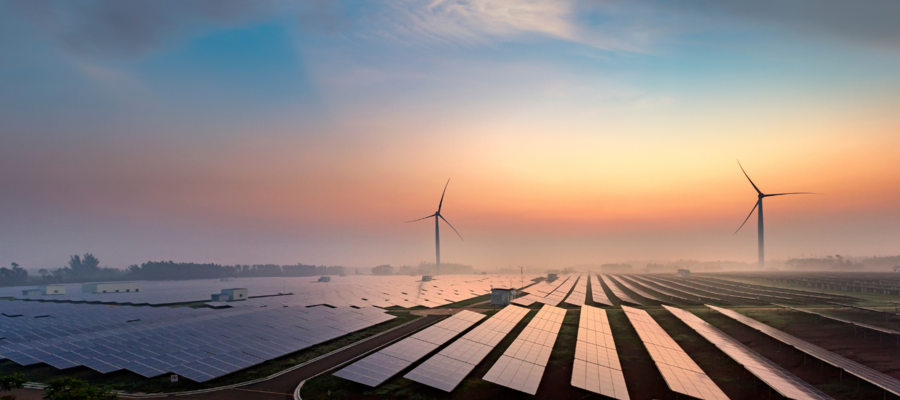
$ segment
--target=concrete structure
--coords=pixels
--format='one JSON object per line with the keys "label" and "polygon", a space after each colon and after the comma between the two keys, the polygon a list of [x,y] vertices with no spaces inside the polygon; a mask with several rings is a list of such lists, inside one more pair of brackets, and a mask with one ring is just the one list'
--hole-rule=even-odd
{"label": "concrete structure", "polygon": [[512,300],[516,297],[516,289],[496,288],[492,288],[491,297],[491,306],[504,306],[509,305]]}
{"label": "concrete structure", "polygon": [[329,276],[323,276],[318,279],[318,282],[329,282],[331,281],[331,277]]}
{"label": "concrete structure", "polygon": [[82,285],[82,293],[100,294],[103,293],[119,293],[140,292],[141,288],[141,282],[106,282],[104,283],[86,283]]}
{"label": "concrete structure", "polygon": [[558,275],[554,273],[552,274],[548,274],[547,279],[548,282],[552,282],[558,279]]}
{"label": "concrete structure", "polygon": [[66,294],[66,289],[64,285],[47,285],[42,287],[43,295],[61,295]]}
{"label": "concrete structure", "polygon": [[38,296],[43,294],[41,289],[37,288],[31,288],[33,289],[28,289],[22,290],[22,295],[25,296]]}
{"label": "concrete structure", "polygon": [[685,278],[689,278],[691,275],[691,271],[687,269],[678,269],[677,271],[677,275]]}
{"label": "concrete structure", "polygon": [[422,281],[425,282],[433,281],[432,280],[432,276],[431,276],[426,275],[422,277]]}
{"label": "concrete structure", "polygon": [[227,301],[237,301],[246,300],[249,298],[248,293],[248,288],[233,288],[231,289],[222,289],[221,294],[227,295]]}

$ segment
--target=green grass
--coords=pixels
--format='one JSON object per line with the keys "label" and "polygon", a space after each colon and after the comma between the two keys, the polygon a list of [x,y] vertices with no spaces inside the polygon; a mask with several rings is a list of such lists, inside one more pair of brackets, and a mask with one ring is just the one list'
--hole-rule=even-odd
{"label": "green grass", "polygon": [[445,305],[436,308],[461,308],[478,303],[486,301],[490,301],[490,293],[485,295],[479,296],[458,302]]}
{"label": "green grass", "polygon": [[92,384],[108,386],[116,390],[148,393],[186,391],[229,385],[265,377],[293,366],[297,365],[392,328],[419,318],[407,312],[388,312],[397,318],[288,355],[280,358],[203,383],[197,383],[183,378],[175,383],[170,382],[168,375],[148,379],[127,371],[119,371],[102,375],[83,366],[62,371],[45,364],[23,367],[8,360],[0,360],[0,369],[6,373],[23,372],[29,381],[45,383],[66,376],[87,381]]}

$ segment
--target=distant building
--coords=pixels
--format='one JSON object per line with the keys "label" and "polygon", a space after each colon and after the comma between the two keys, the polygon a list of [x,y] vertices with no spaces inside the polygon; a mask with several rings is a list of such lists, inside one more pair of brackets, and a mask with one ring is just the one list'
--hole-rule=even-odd
{"label": "distant building", "polygon": [[422,281],[425,282],[433,281],[432,280],[432,276],[428,275],[426,275],[422,277]]}
{"label": "distant building", "polygon": [[26,289],[22,290],[22,295],[25,296],[37,296],[42,295],[42,290],[38,288],[32,288],[30,289]]}
{"label": "distant building", "polygon": [[689,278],[691,275],[691,271],[688,269],[678,269],[677,271],[677,275],[685,278]]}
{"label": "distant building", "polygon": [[512,300],[515,299],[516,293],[516,289],[496,288],[492,288],[491,297],[491,306],[504,306],[509,305]]}
{"label": "distant building", "polygon": [[66,294],[66,289],[64,285],[46,285],[41,288],[44,295],[61,295]]}
{"label": "distant building", "polygon": [[323,276],[318,279],[318,282],[329,282],[331,281],[331,277],[329,276]]}
{"label": "distant building", "polygon": [[547,282],[552,282],[558,279],[558,275],[554,273],[550,273],[552,274],[548,274],[547,278]]}
{"label": "distant building", "polygon": [[212,294],[212,301],[238,301],[247,300],[249,297],[247,288],[233,288],[231,289],[222,289],[220,294]]}
{"label": "distant building", "polygon": [[893,271],[896,272],[900,272],[900,266],[895,266],[894,268],[893,266]]}
{"label": "distant building", "polygon": [[140,292],[141,288],[141,282],[107,282],[105,283],[86,283],[82,285],[82,293],[100,294],[101,293],[117,293]]}

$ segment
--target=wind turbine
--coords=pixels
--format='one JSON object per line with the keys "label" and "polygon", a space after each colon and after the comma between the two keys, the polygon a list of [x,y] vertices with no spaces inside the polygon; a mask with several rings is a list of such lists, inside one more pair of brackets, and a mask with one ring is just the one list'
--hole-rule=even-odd
{"label": "wind turbine", "polygon": [[411,221],[407,221],[407,223],[414,222],[433,217],[435,218],[435,231],[436,253],[436,275],[439,275],[440,271],[440,246],[439,223],[439,219],[442,220],[456,232],[460,239],[464,241],[460,234],[456,230],[441,214],[442,204],[447,187],[449,184],[449,179],[448,179],[440,200],[438,210],[434,214],[418,219]]}
{"label": "wind turbine", "polygon": [[821,193],[801,192],[782,193],[772,194],[765,194],[754,184],[742,167],[739,161],[738,162],[740,167],[745,176],[757,192],[758,194],[758,199],[754,207],[741,225],[735,232],[735,234],[743,227],[752,215],[754,211],[758,208],[758,245],[759,263],[760,269],[764,269],[764,230],[763,207],[763,199],[767,197],[801,194],[819,194]]}

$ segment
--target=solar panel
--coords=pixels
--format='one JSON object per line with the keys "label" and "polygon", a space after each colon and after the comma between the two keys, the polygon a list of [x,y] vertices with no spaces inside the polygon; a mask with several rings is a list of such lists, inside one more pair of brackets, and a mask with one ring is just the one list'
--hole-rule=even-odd
{"label": "solar panel", "polygon": [[843,370],[859,378],[896,395],[900,395],[900,380],[860,364],[779,330],[731,310],[708,305],[706,306],[739,322],[793,347],[803,352],[835,367]]}
{"label": "solar panel", "polygon": [[[227,310],[179,308],[108,307],[88,304],[56,303],[40,303],[8,301],[0,303],[0,309],[23,316],[13,318],[3,317],[0,332],[10,340],[0,341],[0,355],[22,365],[45,363],[61,370],[82,365],[102,373],[125,369],[148,378],[185,369],[187,378],[209,380],[263,361],[279,357],[347,333],[395,318],[378,309],[342,307],[307,307],[271,308],[243,307]],[[54,318],[36,318],[41,315],[50,315]],[[292,335],[301,336],[303,340],[292,339]]]}
{"label": "solar panel", "polygon": [[660,288],[651,286],[647,283],[648,281],[635,276],[628,276],[622,275],[621,278],[634,286],[643,290],[656,292],[664,297],[668,297],[672,300],[677,299],[688,302],[697,303],[702,303],[699,299],[696,300],[692,297],[685,297],[682,293],[664,288],[660,289]]}
{"label": "solar panel", "polygon": [[534,395],[538,388],[567,310],[549,305],[545,305],[519,335],[483,378],[484,380]]}
{"label": "solar panel", "polygon": [[750,372],[777,392],[786,398],[800,400],[823,400],[832,398],[751,349],[735,339],[719,330],[690,312],[669,306],[662,306],[699,334],[709,341],[735,361],[743,366]]}
{"label": "solar panel", "polygon": [[728,398],[708,376],[658,324],[646,311],[629,307],[623,306],[623,310],[640,337],[644,345],[663,377],[670,390],[696,398],[722,400]]}
{"label": "solar panel", "polygon": [[628,393],[608,319],[605,310],[582,304],[571,384],[576,387],[617,399],[625,400],[629,399]]}
{"label": "solar panel", "polygon": [[396,343],[366,357],[338,371],[334,375],[342,378],[373,387],[378,386],[410,365],[433,351],[482,319],[484,315],[464,310],[448,318]]}
{"label": "solar panel", "polygon": [[449,392],[453,391],[459,384],[493,349],[519,322],[530,310],[514,306],[507,306],[481,324],[405,375],[405,378]]}
{"label": "solar panel", "polygon": [[610,289],[615,297],[619,299],[620,302],[638,305],[642,305],[642,303],[638,302],[632,298],[622,290],[614,282],[608,275],[604,274],[600,276],[604,282]]}
{"label": "solar panel", "polygon": [[796,308],[784,305],[774,304],[772,305],[795,311],[801,312],[836,321],[857,326],[871,330],[891,335],[900,336],[900,331],[890,329],[868,324],[848,320],[825,314],[824,314],[809,310]]}
{"label": "solar panel", "polygon": [[620,284],[635,293],[644,298],[660,302],[667,302],[660,299],[655,295],[648,292],[642,288],[637,285],[632,284],[631,282],[623,278],[620,274],[613,279]]}
{"label": "solar panel", "polygon": [[720,302],[727,302],[727,301],[717,297],[710,296],[705,293],[701,293],[683,286],[674,284],[668,280],[663,280],[662,278],[651,276],[644,276],[639,278],[644,281],[648,281],[667,289],[673,292],[680,293],[687,298],[697,298],[697,302],[703,301],[703,299],[719,301]]}
{"label": "solar panel", "polygon": [[592,301],[596,303],[605,304],[603,305],[613,306],[613,303],[610,301],[596,275],[589,273],[590,279],[592,297]]}
{"label": "solar panel", "polygon": [[565,302],[572,305],[580,306],[584,304],[586,300],[587,288],[587,279],[584,275],[580,276],[571,293],[568,298],[566,298]]}
{"label": "solar panel", "polygon": [[548,296],[559,288],[568,279],[558,279],[552,282],[542,281],[528,288],[529,295],[515,299],[512,303],[527,307]]}

